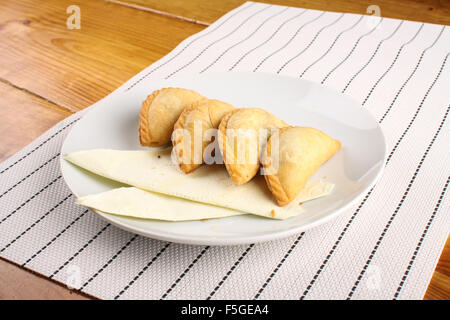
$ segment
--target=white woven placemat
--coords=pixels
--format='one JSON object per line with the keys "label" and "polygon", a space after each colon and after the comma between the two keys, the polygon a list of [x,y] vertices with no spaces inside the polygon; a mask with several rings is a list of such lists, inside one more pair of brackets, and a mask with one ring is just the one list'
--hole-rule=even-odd
{"label": "white woven placemat", "polygon": [[306,10],[249,2],[227,14],[203,31],[187,39],[168,55],[143,71],[117,90],[125,91],[152,81],[184,73],[225,70],[279,73],[320,82],[357,100],[379,120],[387,138],[390,152],[384,175],[376,186],[356,205],[333,221],[287,239],[249,246],[209,247],[172,244],[137,236],[107,224],[93,213],[74,204],[74,197],[63,182],[59,168],[59,152],[65,136],[82,112],[64,120],[24,149],[0,165],[0,256],[30,269],[98,297],[108,299],[336,299],[419,299],[423,297],[447,237],[450,225],[449,181],[450,147],[449,125],[450,75],[449,69],[450,29],[444,26],[388,19],[377,20],[366,16]]}

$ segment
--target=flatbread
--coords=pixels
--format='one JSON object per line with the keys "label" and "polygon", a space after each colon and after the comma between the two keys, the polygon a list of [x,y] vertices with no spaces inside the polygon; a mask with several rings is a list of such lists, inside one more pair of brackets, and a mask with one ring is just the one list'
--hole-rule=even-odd
{"label": "flatbread", "polygon": [[[238,186],[233,183],[223,165],[215,165],[203,166],[188,175],[181,172],[176,164],[171,161],[171,148],[161,150],[137,151],[127,151],[99,149],[75,152],[66,155],[64,159],[87,170],[107,178],[141,189],[220,207],[276,219],[284,219],[298,215],[305,210],[298,204],[307,200],[299,198],[288,205],[280,207],[275,203],[269,190],[262,176],[257,176],[248,183]],[[331,191],[331,184],[327,182],[321,182],[324,187],[314,188],[319,191],[309,193],[307,184],[303,196],[312,194],[316,197],[324,195]]]}
{"label": "flatbread", "polygon": [[77,203],[87,207],[107,213],[118,215],[145,219],[149,219],[171,221],[184,221],[208,219],[232,216],[245,214],[246,213],[228,209],[185,200],[180,198],[172,197],[145,191],[134,187],[124,187],[107,191],[102,193],[81,197],[77,199]]}

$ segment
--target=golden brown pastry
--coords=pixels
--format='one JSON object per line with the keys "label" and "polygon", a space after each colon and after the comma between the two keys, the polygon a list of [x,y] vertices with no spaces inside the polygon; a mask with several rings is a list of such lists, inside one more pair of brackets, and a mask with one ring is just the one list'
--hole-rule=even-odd
{"label": "golden brown pastry", "polygon": [[229,104],[218,100],[208,99],[204,99],[195,102],[190,106],[184,109],[174,126],[174,131],[172,137],[172,145],[173,143],[172,155],[178,164],[181,170],[186,173],[190,173],[201,165],[204,161],[204,152],[206,147],[211,143],[217,143],[212,141],[213,136],[207,137],[207,130],[212,129],[217,129],[223,116],[235,108]]}
{"label": "golden brown pastry", "polygon": [[333,156],[341,147],[341,143],[319,130],[307,127],[287,127],[279,130],[278,133],[271,136],[266,144],[266,148],[261,161],[264,168],[265,179],[269,188],[279,205],[283,206],[287,204],[295,198],[305,185],[308,180],[320,166]]}
{"label": "golden brown pastry", "polygon": [[142,146],[158,147],[167,144],[170,140],[174,125],[184,108],[199,100],[205,98],[201,95],[193,90],[178,88],[164,88],[155,91],[147,97],[143,104],[140,112],[139,129],[139,138]]}
{"label": "golden brown pastry", "polygon": [[243,108],[231,112],[224,116],[219,126],[219,133],[218,135],[219,145],[226,168],[233,182],[239,185],[247,182],[253,178],[257,173],[260,166],[260,155],[262,148],[265,144],[270,133],[270,129],[286,127],[286,123],[263,109],[255,108]]}

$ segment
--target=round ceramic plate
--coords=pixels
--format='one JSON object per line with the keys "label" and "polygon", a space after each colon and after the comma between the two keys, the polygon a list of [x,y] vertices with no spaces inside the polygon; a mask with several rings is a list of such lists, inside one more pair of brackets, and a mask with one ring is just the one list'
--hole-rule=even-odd
{"label": "round ceramic plate", "polygon": [[[325,222],[347,209],[374,185],[382,173],[387,152],[385,138],[377,122],[370,113],[353,100],[324,86],[301,79],[258,73],[237,73],[229,72],[192,75],[153,83],[149,85],[135,87],[129,91],[114,94],[100,101],[79,120],[68,135],[63,145],[61,154],[96,148],[105,148],[125,150],[145,149],[140,146],[138,136],[138,117],[142,101],[154,90],[166,87],[180,87],[196,90],[204,96],[229,102],[237,107],[261,107],[293,125],[315,127],[341,141],[342,149],[316,172],[311,180],[325,179],[336,184],[332,195],[304,203],[305,212],[298,216],[282,221],[247,215],[200,221],[178,222],[168,222],[124,217],[97,212],[104,219],[116,226],[138,234],[157,239],[190,244],[215,245],[231,245],[261,242],[289,236]],[[105,191],[122,185],[118,183],[102,178],[72,165],[61,158],[62,174],[69,187],[77,197]],[[188,202],[185,210],[191,209]]]}

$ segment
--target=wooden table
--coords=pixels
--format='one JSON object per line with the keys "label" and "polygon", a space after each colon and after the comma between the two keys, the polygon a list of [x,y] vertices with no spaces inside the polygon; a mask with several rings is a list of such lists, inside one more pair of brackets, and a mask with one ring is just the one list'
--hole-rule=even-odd
{"label": "wooden table", "polygon": [[[69,115],[90,105],[107,95],[135,74],[171,51],[182,40],[202,30],[228,11],[242,4],[244,0],[90,0],[16,0],[0,2],[0,161],[8,158],[52,126]],[[61,285],[0,259],[0,299],[89,299],[85,295],[73,292]],[[450,2],[446,0],[377,0],[376,4],[381,7],[381,16],[450,25]],[[301,0],[264,0],[263,2],[315,9],[364,14],[368,6],[375,3],[371,0]],[[424,299],[450,299],[450,240],[445,248]],[[75,3],[81,8],[81,29],[70,30],[65,26],[68,15],[65,8]]]}

